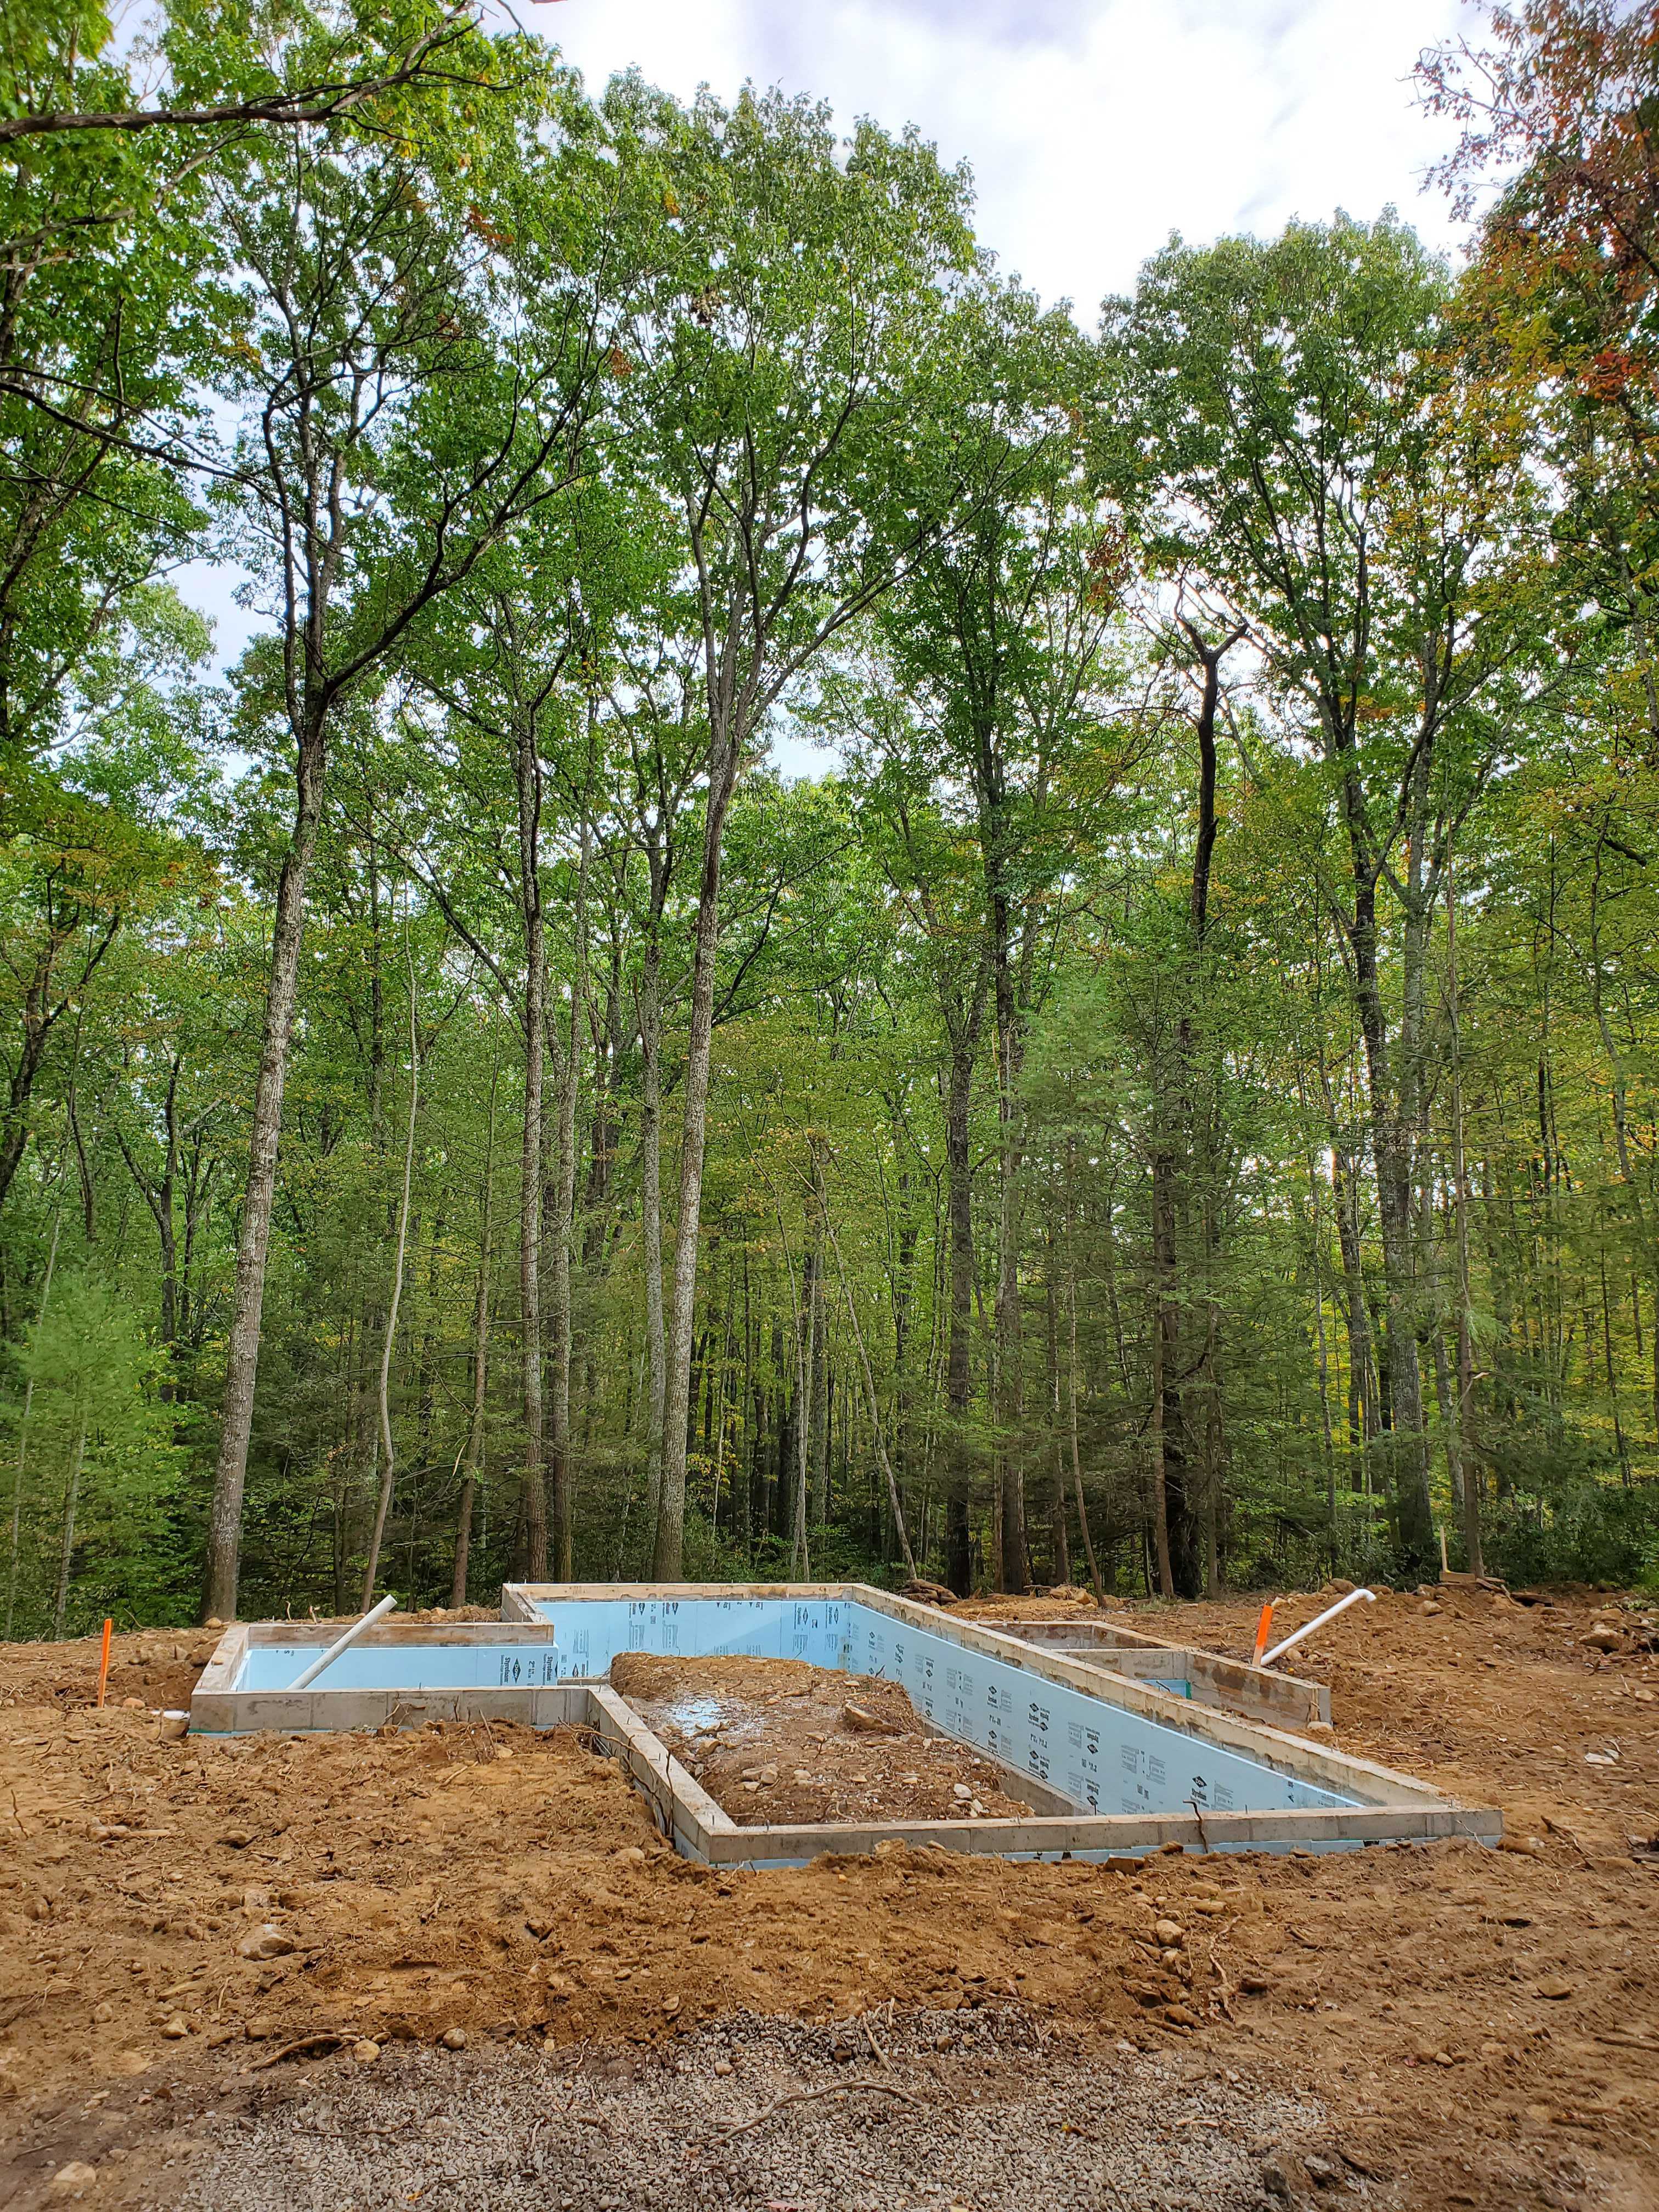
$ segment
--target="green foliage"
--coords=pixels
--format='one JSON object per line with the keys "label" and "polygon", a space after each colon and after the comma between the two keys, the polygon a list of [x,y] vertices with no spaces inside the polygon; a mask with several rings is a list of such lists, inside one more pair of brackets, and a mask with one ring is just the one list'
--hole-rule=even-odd
{"label": "green foliage", "polygon": [[172,1418],[161,1394],[167,1363],[149,1343],[137,1313],[120,1294],[83,1268],[58,1274],[49,1306],[14,1353],[14,1369],[27,1390],[27,1419],[14,1406],[8,1433],[8,1506],[21,1512],[24,1576],[17,1595],[18,1632],[37,1635],[57,1629],[58,1575],[67,1553],[70,1599],[60,1632],[82,1635],[107,1613],[133,1625],[176,1618],[192,1577],[194,1548],[183,1510],[183,1462],[172,1440]]}

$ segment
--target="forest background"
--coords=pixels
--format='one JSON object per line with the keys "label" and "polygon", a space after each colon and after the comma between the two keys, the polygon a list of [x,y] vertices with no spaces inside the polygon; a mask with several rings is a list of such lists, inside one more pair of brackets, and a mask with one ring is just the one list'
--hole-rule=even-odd
{"label": "forest background", "polygon": [[[0,1532],[6,1637],[82,1632],[89,1624],[487,1599],[503,1577],[842,1576],[1187,1594],[1330,1573],[1415,1581],[1440,1559],[1516,1577],[1659,1582],[1659,7],[1533,0],[1420,64],[1418,94],[1462,128],[1445,178],[1471,224],[1467,262],[1449,269],[1391,213],[1162,251],[1091,329],[1006,278],[972,228],[971,180],[924,143],[772,92],[679,103],[632,76],[590,93],[542,40],[418,1],[175,0],[134,39],[82,0],[6,0],[0,79]],[[176,572],[206,557],[243,574],[254,638],[222,683]],[[823,740],[828,773],[791,783],[769,761],[780,731]]]}

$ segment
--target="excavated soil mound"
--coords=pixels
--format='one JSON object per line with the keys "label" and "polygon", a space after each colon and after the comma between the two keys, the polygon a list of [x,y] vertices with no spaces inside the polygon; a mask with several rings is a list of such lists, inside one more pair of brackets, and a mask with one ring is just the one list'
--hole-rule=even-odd
{"label": "excavated soil mound", "polygon": [[937,1735],[896,1684],[789,1661],[727,1657],[687,1660],[624,1653],[611,1664],[611,1684],[642,1717],[668,1749],[733,1820],[743,1826],[899,1820],[1016,1819],[1031,1808],[1006,1792],[1007,1770],[951,1738]]}

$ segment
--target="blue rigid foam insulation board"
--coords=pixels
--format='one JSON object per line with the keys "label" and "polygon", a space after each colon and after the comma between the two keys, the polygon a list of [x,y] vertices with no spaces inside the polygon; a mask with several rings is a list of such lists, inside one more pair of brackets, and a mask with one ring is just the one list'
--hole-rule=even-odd
{"label": "blue rigid foam insulation board", "polygon": [[[452,1643],[418,1644],[403,1641],[392,1645],[363,1642],[349,1648],[316,1680],[315,1690],[427,1690],[536,1686],[562,1680],[559,1654],[553,1644]],[[283,1691],[327,1647],[314,1642],[311,1644],[254,1645],[250,1648],[232,1686],[234,1692]]]}
{"label": "blue rigid foam insulation board", "polygon": [[848,1615],[857,1608],[840,1598],[732,1597],[538,1600],[536,1611],[551,1627],[560,1650],[560,1679],[603,1678],[617,1655],[631,1651],[687,1658],[732,1656],[801,1660],[832,1670],[847,1666]]}
{"label": "blue rigid foam insulation board", "polygon": [[[846,1666],[848,1605],[843,1601],[734,1597],[714,1599],[587,1599],[542,1602],[538,1609],[552,1632],[546,1646],[524,1643],[377,1641],[368,1639],[349,1648],[319,1678],[318,1689],[416,1690],[495,1686],[534,1686],[563,1680],[605,1678],[614,1657],[627,1651],[686,1657],[733,1656],[799,1659],[832,1670]],[[233,1686],[236,1692],[284,1690],[326,1647],[322,1642],[252,1646]]]}
{"label": "blue rigid foam insulation board", "polygon": [[[632,1651],[692,1659],[726,1656],[799,1659],[818,1667],[888,1678],[901,1684],[922,1717],[941,1733],[975,1744],[1095,1812],[1148,1814],[1346,1808],[1364,1802],[1297,1779],[1258,1759],[987,1655],[846,1598],[732,1597],[538,1600],[549,1641],[365,1641],[347,1650],[318,1680],[315,1689],[416,1691],[530,1686],[605,1676],[615,1656]],[[298,1642],[250,1648],[233,1687],[240,1692],[284,1690],[325,1646]]]}
{"label": "blue rigid foam insulation board", "polygon": [[899,1681],[923,1717],[942,1732],[973,1743],[1050,1784],[1081,1807],[1101,1812],[1157,1814],[1234,1810],[1340,1809],[1363,1802],[1297,1779],[1264,1763],[978,1652],[850,1600],[731,1599],[541,1600],[536,1610],[552,1626],[570,1674],[603,1674],[618,1651],[638,1650],[691,1657],[730,1654],[791,1658]]}
{"label": "blue rigid foam insulation board", "polygon": [[1054,1682],[855,1603],[848,1604],[853,1619],[848,1664],[854,1672],[888,1677],[902,1684],[918,1711],[944,1733],[972,1742],[1097,1813],[1154,1815],[1200,1812],[1343,1808],[1362,1802],[1296,1779],[1256,1759],[1134,1713],[1097,1696]]}

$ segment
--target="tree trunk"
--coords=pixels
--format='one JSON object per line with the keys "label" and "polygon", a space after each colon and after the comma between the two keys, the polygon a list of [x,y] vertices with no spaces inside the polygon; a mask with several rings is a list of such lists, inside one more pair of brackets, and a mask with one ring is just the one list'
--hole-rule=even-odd
{"label": "tree trunk", "polygon": [[229,1620],[236,1615],[242,1512],[258,1369],[264,1279],[271,1222],[286,1074],[296,1006],[307,873],[314,851],[323,796],[325,757],[323,727],[319,720],[307,727],[297,757],[295,816],[277,887],[261,1054],[253,1100],[249,1163],[241,1212],[220,1440],[210,1517],[202,1618]]}
{"label": "tree trunk", "polygon": [[827,1527],[830,1513],[830,1373],[828,1357],[828,1315],[823,1284],[822,1204],[814,1195],[813,1241],[810,1327],[811,1479],[812,1523],[818,1528]]}
{"label": "tree trunk", "polygon": [[999,1143],[998,1265],[994,1310],[994,1334],[996,1350],[997,1479],[997,1583],[1005,1591],[1023,1595],[1030,1586],[1023,1461],[1023,1372],[1019,1273],[1022,1152],[1017,1085],[1021,1058],[1022,1023],[1012,957],[1012,919],[1003,847],[1007,833],[998,775],[993,781],[993,796],[981,790],[981,817],[990,930],[997,1057]]}
{"label": "tree trunk", "polygon": [[78,1502],[78,1494],[87,1437],[87,1421],[83,1401],[81,1409],[80,1425],[67,1480],[58,1576],[55,1596],[52,1633],[53,1640],[61,1640],[64,1632]]}
{"label": "tree trunk", "polygon": [[740,762],[740,732],[727,729],[712,746],[699,897],[694,931],[694,953],[684,1103],[678,1205],[674,1245],[672,1291],[666,1353],[662,1492],[653,1553],[653,1576],[658,1581],[679,1580],[683,1567],[686,1492],[686,1435],[712,1042],[714,1000],[720,928],[719,908],[723,830]]}
{"label": "tree trunk", "polygon": [[462,1463],[462,1483],[458,1506],[450,1603],[454,1609],[466,1605],[472,1519],[478,1478],[483,1459],[486,1402],[496,1094],[499,1073],[499,1053],[492,1070],[480,1215],[479,1260],[473,1319],[471,1413]]}
{"label": "tree trunk", "polygon": [[1079,1377],[1077,1344],[1076,1280],[1074,1268],[1068,1273],[1069,1360],[1068,1382],[1068,1419],[1071,1466],[1076,1503],[1091,1584],[1097,1606],[1103,1607],[1106,1599],[1090,1526],[1080,1465],[1079,1411],[1078,1407]]}
{"label": "tree trunk", "polygon": [[1333,1200],[1344,1279],[1344,1317],[1349,1340],[1350,1426],[1351,1456],[1358,1455],[1360,1482],[1353,1486],[1369,1488],[1370,1450],[1380,1425],[1380,1390],[1364,1273],[1358,1209],[1357,1169],[1333,1128],[1331,1137]]}
{"label": "tree trunk", "polygon": [[1155,1319],[1158,1340],[1156,1353],[1159,1403],[1156,1410],[1158,1525],[1160,1575],[1167,1565],[1173,1578],[1170,1594],[1196,1599],[1203,1591],[1203,1518],[1193,1493],[1185,1400],[1181,1384],[1182,1331],[1180,1310],[1170,1291],[1178,1277],[1179,1257],[1176,1238],[1176,1162],[1172,1139],[1166,1133],[1154,1152],[1152,1180],[1152,1219]]}
{"label": "tree trunk", "polygon": [[646,1401],[647,1449],[646,1523],[648,1540],[653,1547],[661,1510],[665,1432],[666,1360],[663,1285],[663,1252],[660,1183],[661,1137],[660,1053],[660,948],[653,931],[646,945],[640,1005],[641,1048],[641,1114],[642,1255],[646,1310],[647,1355]]}
{"label": "tree trunk", "polygon": [[1347,924],[1353,983],[1365,1056],[1387,1305],[1386,1346],[1390,1431],[1391,1488],[1397,1542],[1407,1572],[1429,1572],[1437,1563],[1428,1482],[1427,1450],[1416,1323],[1417,1295],[1413,1198],[1413,1120],[1407,1092],[1412,1068],[1410,1041],[1402,1047],[1401,1090],[1396,1092],[1378,964],[1375,869],[1369,857],[1358,777],[1351,769],[1345,777],[1344,793],[1353,849],[1354,912]]}
{"label": "tree trunk", "polygon": [[973,1064],[968,1050],[959,1044],[952,1051],[947,1085],[945,1129],[950,1239],[949,1331],[946,1363],[947,1438],[945,1571],[947,1585],[960,1596],[971,1593],[972,1562],[969,1516],[971,1462],[968,1423],[970,1395],[970,1339],[973,1280],[972,1185],[969,1115]]}
{"label": "tree trunk", "polygon": [[1164,1599],[1173,1599],[1176,1594],[1171,1562],[1166,1483],[1164,1337],[1161,1280],[1154,1286],[1151,1330],[1152,1349],[1152,1390],[1149,1424],[1152,1464],[1153,1533],[1159,1593]]}
{"label": "tree trunk", "polygon": [[380,1486],[362,1588],[362,1609],[367,1611],[372,1606],[385,1530],[392,1502],[395,1476],[395,1453],[389,1408],[389,1380],[405,1264],[411,1192],[413,1156],[419,1095],[419,1048],[417,997],[405,915],[404,949],[409,994],[410,1069],[404,1156],[393,1273],[379,1372],[377,1400],[381,1461]]}
{"label": "tree trunk", "polygon": [[[21,1526],[34,1382],[33,1362],[31,1358],[20,1417],[11,1514],[3,1635],[0,1641],[12,1640],[19,1568]],[[46,1313],[60,1238],[62,1212],[61,1185],[59,1200],[54,1211],[52,1231],[36,1321],[37,1328]]]}
{"label": "tree trunk", "polygon": [[574,1579],[574,1505],[570,1452],[570,1387],[572,1339],[572,1265],[576,1172],[575,1144],[582,1032],[586,1010],[586,897],[589,848],[588,826],[583,823],[576,904],[574,963],[568,1036],[561,1054],[556,1099],[556,1178],[550,1320],[552,1361],[549,1431],[549,1467],[556,1552],[555,1579],[563,1583]]}
{"label": "tree trunk", "polygon": [[543,782],[532,732],[520,729],[515,750],[520,842],[520,896],[526,957],[524,1024],[526,1058],[520,1184],[520,1299],[521,1345],[522,1452],[519,1502],[523,1574],[530,1582],[545,1581],[548,1570],[547,1502],[542,1464],[544,1408],[541,1331],[540,1239],[544,1068],[545,941],[539,863],[539,823]]}
{"label": "tree trunk", "polygon": [[1480,1509],[1480,1482],[1474,1431],[1474,1391],[1469,1258],[1468,1199],[1461,1061],[1461,1024],[1457,988],[1455,897],[1453,870],[1448,864],[1445,890],[1448,936],[1448,1000],[1449,1014],[1456,1261],[1456,1428],[1462,1484],[1462,1520],[1467,1571],[1478,1576],[1485,1573]]}
{"label": "tree trunk", "polygon": [[897,1480],[887,1450],[873,1375],[858,1313],[826,1201],[820,1206],[836,1261],[855,1347],[865,1383],[867,1410],[872,1426],[873,1447],[884,1483],[896,1534],[910,1577],[915,1580],[919,1573],[907,1528]]}
{"label": "tree trunk", "polygon": [[1044,1297],[1047,1399],[1046,1410],[1052,1459],[1053,1479],[1050,1517],[1053,1579],[1065,1587],[1072,1584],[1064,1451],[1062,1436],[1058,1328],[1058,1298],[1055,1273],[1055,1235],[1050,1225],[1045,1239]]}

